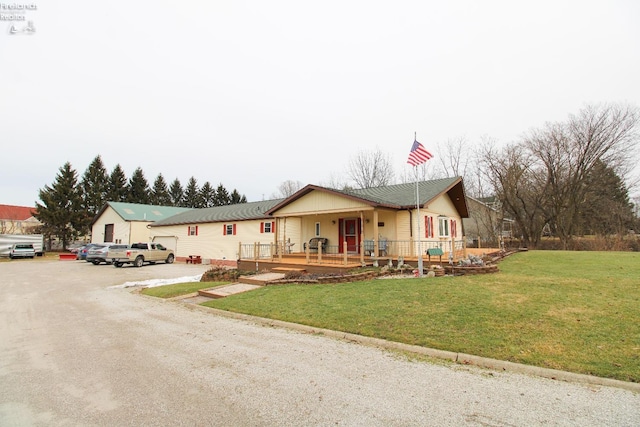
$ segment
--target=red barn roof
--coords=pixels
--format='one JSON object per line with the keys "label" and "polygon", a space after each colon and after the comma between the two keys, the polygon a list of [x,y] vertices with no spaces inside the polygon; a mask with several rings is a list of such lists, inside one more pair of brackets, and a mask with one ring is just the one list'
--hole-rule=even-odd
{"label": "red barn roof", "polygon": [[9,205],[4,205],[0,204],[0,219],[9,220],[24,221],[34,216],[34,212],[36,211],[35,207],[29,207]]}

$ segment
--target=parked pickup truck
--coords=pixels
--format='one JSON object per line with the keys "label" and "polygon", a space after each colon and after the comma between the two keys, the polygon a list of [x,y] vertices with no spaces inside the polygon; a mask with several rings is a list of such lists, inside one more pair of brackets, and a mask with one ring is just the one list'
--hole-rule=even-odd
{"label": "parked pickup truck", "polygon": [[175,256],[173,251],[164,247],[163,245],[156,243],[133,243],[130,248],[119,248],[109,249],[107,256],[115,267],[121,267],[125,264],[132,264],[136,267],[142,267],[144,263],[153,264],[157,262],[163,262],[170,264],[174,262]]}

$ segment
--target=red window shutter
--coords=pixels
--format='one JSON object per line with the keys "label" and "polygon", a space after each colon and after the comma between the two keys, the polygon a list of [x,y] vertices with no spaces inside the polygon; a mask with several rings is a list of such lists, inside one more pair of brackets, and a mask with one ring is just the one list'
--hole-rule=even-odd
{"label": "red window shutter", "polygon": [[434,237],[435,235],[434,224],[433,217],[430,217],[431,232],[431,236],[429,237]]}
{"label": "red window shutter", "polygon": [[260,233],[264,233],[264,222],[261,222],[260,225]]}
{"label": "red window shutter", "polygon": [[428,238],[430,233],[429,222],[429,217],[427,216],[425,216],[425,237]]}
{"label": "red window shutter", "polygon": [[198,226],[196,226],[195,231],[195,235],[198,236]]}
{"label": "red window shutter", "polygon": [[274,233],[275,233],[275,221],[271,223],[271,232]]}
{"label": "red window shutter", "polygon": [[233,224],[233,235],[236,235],[236,224]]}
{"label": "red window shutter", "polygon": [[226,224],[223,224],[223,235],[224,235],[228,234],[226,233],[227,227],[226,229]]}
{"label": "red window shutter", "polygon": [[188,226],[187,231],[187,235],[190,236],[190,226]]}

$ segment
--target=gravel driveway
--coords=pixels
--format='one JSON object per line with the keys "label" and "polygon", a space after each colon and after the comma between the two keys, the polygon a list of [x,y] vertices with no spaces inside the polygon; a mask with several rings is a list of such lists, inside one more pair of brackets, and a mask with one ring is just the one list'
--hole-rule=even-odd
{"label": "gravel driveway", "polygon": [[0,426],[180,426],[301,426],[305,425],[394,426],[464,425],[479,426],[637,426],[640,422],[640,394],[617,388],[583,385],[461,366],[408,361],[394,353],[343,341],[232,319],[190,308],[183,304],[152,299],[112,286],[136,280],[190,276],[203,272],[207,266],[177,264],[118,269],[76,261],[20,260],[0,263]]}

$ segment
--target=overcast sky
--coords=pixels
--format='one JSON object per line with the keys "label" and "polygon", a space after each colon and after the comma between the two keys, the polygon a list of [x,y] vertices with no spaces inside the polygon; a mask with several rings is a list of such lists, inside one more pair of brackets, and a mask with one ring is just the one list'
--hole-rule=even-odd
{"label": "overcast sky", "polygon": [[25,21],[0,20],[0,127],[1,142],[0,203],[33,206],[42,187],[52,184],[60,167],[68,160],[80,176],[98,154],[109,172],[119,163],[128,177],[140,166],[151,185],[160,172],[168,183],[177,178],[185,185],[190,177],[245,194],[250,202],[269,198],[285,180],[319,184],[345,177],[349,158],[361,150],[380,149],[391,154],[399,175],[409,167],[406,162],[415,132],[426,148],[437,154],[437,147],[448,139],[465,137],[471,148],[484,135],[506,144],[548,121],[560,121],[589,103],[625,102],[640,106],[640,0],[568,1],[275,1],[146,1],[0,0],[0,13],[6,17],[8,5],[37,5],[37,9],[24,12]]}

